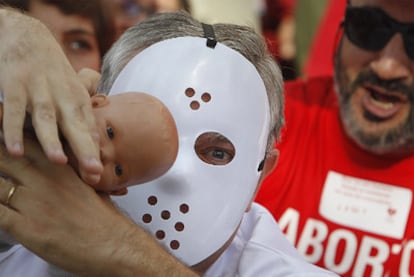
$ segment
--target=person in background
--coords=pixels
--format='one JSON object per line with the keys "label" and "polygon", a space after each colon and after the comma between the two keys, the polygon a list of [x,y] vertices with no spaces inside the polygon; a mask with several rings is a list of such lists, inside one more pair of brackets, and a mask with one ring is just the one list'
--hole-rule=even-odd
{"label": "person in background", "polygon": [[187,12],[191,13],[191,9],[190,0],[155,0],[156,4],[156,8],[157,12],[173,12],[183,10]]}
{"label": "person in background", "polygon": [[[166,13],[152,17],[129,29],[106,56],[103,68],[102,83],[99,90],[113,94],[125,91],[138,91],[142,88],[161,100],[171,112],[177,125],[179,141],[179,152],[171,170],[152,182],[140,186],[130,198],[117,201],[146,232],[128,220],[81,182],[70,167],[46,162],[39,148],[28,141],[26,155],[31,159],[10,157],[1,146],[0,169],[20,183],[12,191],[10,186],[13,182],[2,179],[0,195],[6,196],[0,206],[0,225],[37,254],[56,265],[82,275],[151,276],[189,276],[190,272],[154,244],[154,238],[184,264],[207,276],[223,276],[269,274],[273,276],[299,275],[327,276],[332,274],[304,262],[282,236],[267,233],[278,226],[259,205],[251,203],[260,181],[275,164],[278,154],[272,147],[283,123],[282,75],[267,51],[263,40],[249,28],[227,24],[203,25],[185,13],[171,14]],[[15,274],[31,267],[36,271],[41,263],[30,252],[20,247],[5,258],[13,265],[8,272]],[[239,124],[249,125],[249,134],[246,136]],[[225,114],[220,121],[211,120],[212,115]],[[247,107],[251,110],[241,123],[240,118]],[[47,230],[47,237],[39,235],[42,230]],[[235,83],[234,79],[241,77],[242,83]],[[160,77],[166,82],[153,82]],[[149,197],[144,201],[128,201]],[[170,242],[170,234],[177,239]],[[26,171],[20,171],[24,163]]]}
{"label": "person in background", "polygon": [[414,211],[413,207],[414,151],[414,49],[412,34],[414,30],[414,2],[409,0],[352,0],[347,2],[343,23],[340,28],[342,35],[335,53],[335,77],[312,78],[286,84],[286,127],[282,134],[282,141],[278,146],[281,153],[278,166],[264,182],[256,200],[266,206],[273,214],[287,237],[308,261],[336,272],[342,276],[414,276]]}
{"label": "person in background", "polygon": [[101,0],[107,8],[106,10],[110,11],[109,15],[112,19],[112,22],[115,29],[115,38],[119,38],[125,30],[155,13],[164,12],[171,12],[183,10],[190,12],[190,6],[188,0]]}
{"label": "person in background", "polygon": [[115,39],[111,25],[104,9],[99,0],[80,0],[76,1],[66,0],[1,0],[0,4],[24,11],[29,15],[41,21],[47,26],[61,46],[73,67],[77,72],[83,68],[88,68],[96,70],[100,70],[101,59]]}
{"label": "person in background", "polygon": [[299,75],[297,71],[296,56],[295,31],[295,12],[296,0],[263,0],[264,4],[264,10],[261,16],[261,24],[262,32],[266,40],[269,49],[273,56],[280,65],[285,80],[290,80],[294,79]]}
{"label": "person in background", "polygon": [[260,17],[260,5],[258,5],[257,0],[212,0],[208,1],[200,0],[188,0],[190,5],[192,16],[199,20],[210,24],[221,23],[227,23],[248,26],[252,28],[257,32],[261,32]]}
{"label": "person in background", "polygon": [[110,14],[115,31],[115,39],[119,38],[125,30],[141,21],[156,12],[156,5],[155,0],[101,0],[110,12]]}

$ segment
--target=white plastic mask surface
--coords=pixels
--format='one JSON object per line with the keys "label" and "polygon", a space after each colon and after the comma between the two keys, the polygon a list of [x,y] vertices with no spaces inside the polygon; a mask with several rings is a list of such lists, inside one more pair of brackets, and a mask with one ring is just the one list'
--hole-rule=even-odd
{"label": "white plastic mask surface", "polygon": [[[206,46],[206,39],[195,37],[182,37],[162,41],[147,48],[134,57],[124,68],[113,85],[110,94],[132,91],[140,91],[153,95],[162,101],[173,115],[178,130],[179,144],[178,154],[175,163],[164,175],[148,183],[130,187],[128,195],[113,198],[121,208],[128,212],[132,219],[151,233],[169,251],[179,259],[190,266],[199,263],[221,248],[237,229],[243,215],[255,192],[261,172],[257,169],[265,156],[270,117],[267,95],[263,81],[254,66],[239,53],[220,43],[213,49]],[[197,137],[208,132],[217,132],[229,139],[235,148],[235,155],[232,161],[225,165],[212,165],[202,161],[197,155],[194,148]],[[188,89],[195,91],[194,95],[185,94]]]}

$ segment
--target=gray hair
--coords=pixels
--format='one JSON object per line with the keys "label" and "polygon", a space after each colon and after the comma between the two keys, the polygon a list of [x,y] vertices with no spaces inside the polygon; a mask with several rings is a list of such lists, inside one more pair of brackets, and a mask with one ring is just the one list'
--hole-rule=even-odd
{"label": "gray hair", "polygon": [[[102,67],[102,78],[97,90],[101,93],[109,93],[111,87],[117,77],[126,64],[139,52],[148,47],[158,42],[168,39],[187,36],[204,37],[204,33],[201,23],[191,17],[188,13],[182,12],[175,13],[163,13],[154,15],[127,30],[107,53],[104,59]],[[227,46],[240,53],[254,65],[264,82],[269,100],[271,117],[269,138],[268,139],[268,151],[273,147],[274,140],[279,138],[281,129],[284,124],[284,119],[283,108],[284,104],[283,89],[283,79],[280,69],[274,60],[268,52],[265,42],[262,37],[249,27],[230,24],[214,24],[213,27],[217,41]]]}

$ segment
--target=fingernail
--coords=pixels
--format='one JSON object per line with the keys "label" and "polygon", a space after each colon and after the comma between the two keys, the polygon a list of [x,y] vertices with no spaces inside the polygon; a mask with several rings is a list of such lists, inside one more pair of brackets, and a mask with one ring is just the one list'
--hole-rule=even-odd
{"label": "fingernail", "polygon": [[101,161],[95,158],[90,158],[88,161],[88,165],[93,168],[99,170],[100,173],[103,169],[101,162]]}
{"label": "fingernail", "polygon": [[59,148],[55,148],[50,151],[49,156],[51,160],[60,163],[66,163],[67,161],[67,157],[63,151],[63,150]]}
{"label": "fingernail", "polygon": [[23,147],[21,143],[17,142],[14,143],[9,147],[9,151],[16,155],[22,155],[24,151],[23,152]]}
{"label": "fingernail", "polygon": [[84,180],[91,185],[97,184],[100,180],[101,176],[98,174],[91,174],[87,175],[87,180]]}

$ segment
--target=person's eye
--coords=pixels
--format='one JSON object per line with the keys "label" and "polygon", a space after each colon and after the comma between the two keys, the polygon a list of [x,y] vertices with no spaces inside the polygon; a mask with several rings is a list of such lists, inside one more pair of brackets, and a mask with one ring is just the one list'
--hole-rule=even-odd
{"label": "person's eye", "polygon": [[93,48],[91,44],[88,41],[84,40],[74,40],[69,43],[69,48],[76,51],[88,51],[92,49]]}
{"label": "person's eye", "polygon": [[227,156],[225,155],[230,155],[224,151],[220,149],[214,149],[216,150],[212,150],[211,154],[214,158],[219,159],[223,159]]}
{"label": "person's eye", "polygon": [[111,141],[114,137],[114,131],[112,127],[111,126],[107,126],[106,129],[107,134],[110,140],[111,138]]}
{"label": "person's eye", "polygon": [[123,172],[122,168],[121,166],[117,164],[116,166],[115,164],[115,174],[118,176],[122,176]]}
{"label": "person's eye", "polygon": [[208,148],[199,152],[199,156],[201,156],[201,159],[208,163],[215,165],[223,165],[227,164],[233,159],[234,155],[234,153],[226,149],[218,148]]}

